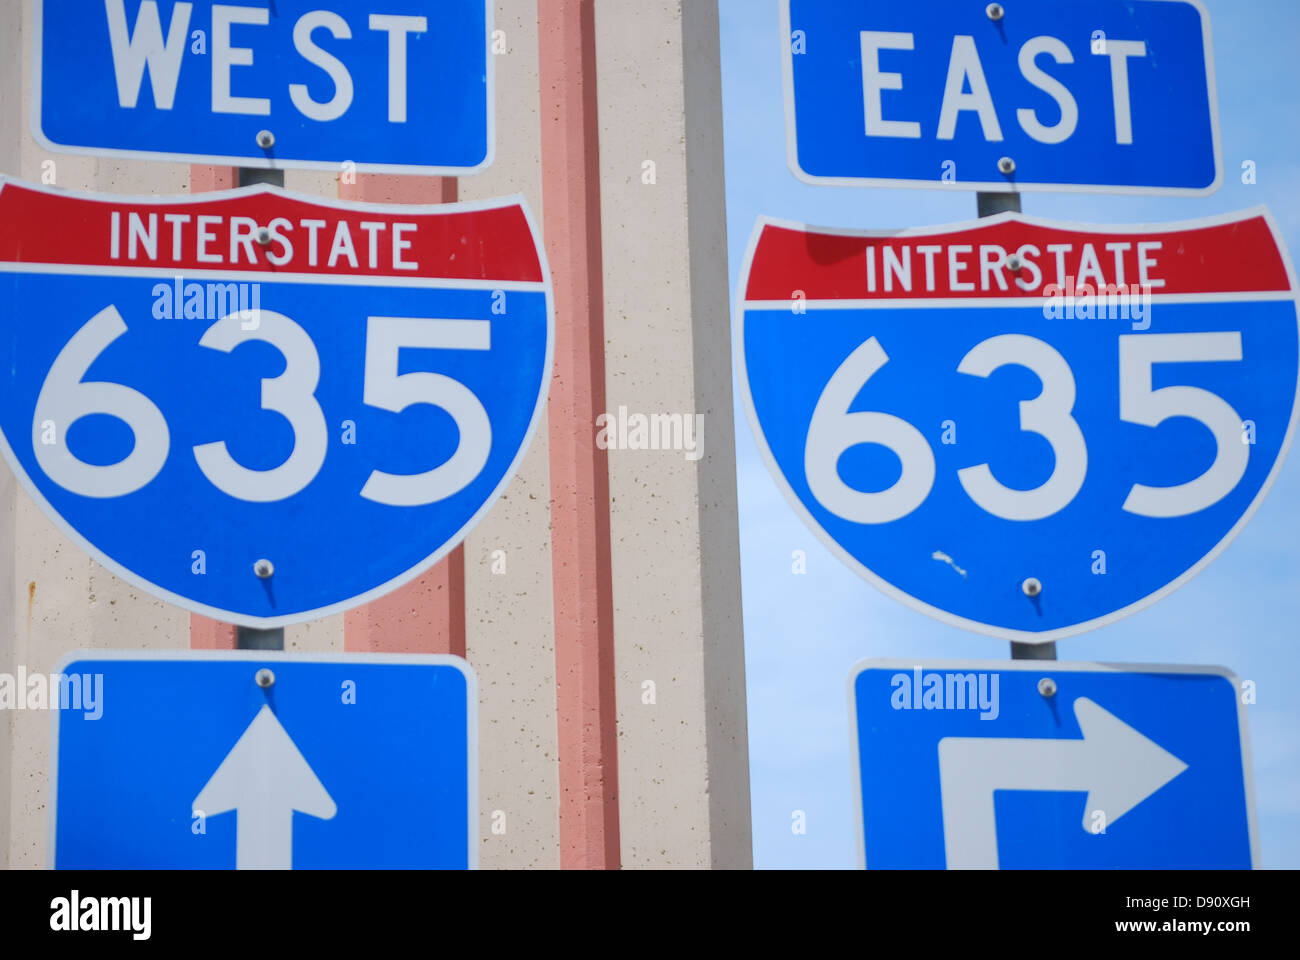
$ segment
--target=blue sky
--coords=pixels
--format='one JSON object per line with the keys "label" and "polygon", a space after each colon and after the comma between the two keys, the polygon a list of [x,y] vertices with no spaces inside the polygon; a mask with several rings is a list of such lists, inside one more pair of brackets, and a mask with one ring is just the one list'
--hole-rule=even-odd
{"label": "blue sky", "polygon": [[[738,402],[736,424],[755,866],[848,868],[856,865],[855,817],[846,682],[851,664],[866,657],[1007,659],[1008,643],[944,625],[880,594],[830,553],[792,510],[766,469]],[[1300,669],[1297,626],[1300,617],[1300,462],[1293,453],[1255,517],[1223,554],[1183,588],[1135,616],[1057,644],[1061,660],[1222,665],[1257,684],[1257,703],[1248,708],[1262,864],[1271,868],[1300,868],[1300,698],[1294,680]],[[1300,33],[1300,6],[1292,0],[1205,0],[1212,20],[1225,184],[1209,198],[1179,198],[1033,193],[1022,198],[1025,214],[1071,221],[1106,223],[1179,221],[1267,205],[1294,257],[1300,249],[1300,129],[1295,119],[1300,67],[1293,42]],[[828,226],[888,229],[970,220],[976,213],[972,192],[822,187],[800,184],[786,167],[778,0],[720,0],[730,277],[733,292],[756,216],[764,215]],[[807,833],[793,834],[790,820],[797,809],[805,812]],[[794,550],[806,552],[806,575],[791,573]],[[1242,162],[1255,163],[1256,184],[1241,183]]]}

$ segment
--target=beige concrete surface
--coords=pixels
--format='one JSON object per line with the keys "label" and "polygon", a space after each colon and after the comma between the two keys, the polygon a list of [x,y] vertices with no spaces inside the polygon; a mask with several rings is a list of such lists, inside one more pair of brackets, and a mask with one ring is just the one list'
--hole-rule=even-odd
{"label": "beige concrete surface", "polygon": [[[558,822],[558,769],[549,513],[550,494],[547,425],[543,414],[519,471],[498,502],[465,543],[467,657],[478,674],[480,710],[480,866],[484,868],[556,868],[559,863]],[[498,0],[494,24],[505,52],[496,54],[496,158],[485,173],[459,180],[460,199],[468,201],[522,193],[540,229],[542,222],[540,127],[537,109],[538,53],[536,0]]]}
{"label": "beige concrete surface", "polygon": [[716,4],[683,0],[596,3],[604,244],[607,398],[611,413],[704,416],[698,459],[681,450],[609,449],[619,741],[621,835],[624,867],[745,867],[752,866],[732,410]]}

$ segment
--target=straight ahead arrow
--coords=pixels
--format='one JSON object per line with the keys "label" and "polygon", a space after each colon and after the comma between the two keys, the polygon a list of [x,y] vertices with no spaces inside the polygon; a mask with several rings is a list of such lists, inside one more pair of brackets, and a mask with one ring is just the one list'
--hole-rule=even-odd
{"label": "straight ahead arrow", "polygon": [[265,704],[194,800],[192,812],[209,817],[234,810],[237,814],[236,869],[291,869],[293,815],[296,810],[327,821],[338,812],[335,803],[270,708]]}
{"label": "straight ahead arrow", "polygon": [[1099,812],[1109,826],[1188,768],[1185,763],[1088,698],[1076,698],[1074,708],[1084,739],[943,738],[938,745],[946,861],[949,869],[997,869],[999,865],[994,797],[995,790],[1088,792],[1082,820],[1083,829],[1090,832],[1094,814]]}

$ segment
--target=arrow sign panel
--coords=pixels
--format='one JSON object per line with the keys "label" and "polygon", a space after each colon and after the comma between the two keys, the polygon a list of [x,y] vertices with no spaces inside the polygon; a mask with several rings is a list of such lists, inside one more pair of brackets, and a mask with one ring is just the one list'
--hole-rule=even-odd
{"label": "arrow sign panel", "polygon": [[0,179],[0,450],[27,491],[63,531],[109,569],[159,598],[211,617],[252,627],[271,627],[314,619],[373,599],[412,579],[459,543],[507,486],[536,426],[549,382],[552,341],[551,284],[531,218],[520,200],[434,206],[331,203],[263,186],[190,198],[124,198],[44,190]]}
{"label": "arrow sign panel", "polygon": [[854,667],[849,681],[863,858],[867,867],[977,869],[1016,868],[1246,868],[1258,863],[1249,745],[1239,681],[1222,668],[1036,662],[866,660]]}
{"label": "arrow sign panel", "polygon": [[1013,641],[1042,642],[1080,633],[1140,610],[1189,580],[1225,548],[1258,508],[1288,451],[1296,427],[1300,346],[1294,271],[1267,211],[1260,209],[1167,226],[1093,226],[1005,214],[971,223],[874,233],[759,220],[742,270],[734,342],[743,404],[770,471],[800,516],[842,560],[885,593],[944,622]]}
{"label": "arrow sign panel", "polygon": [[297,655],[245,652],[134,653],[96,651],[73,655],[61,665],[49,689],[54,724],[50,814],[50,864],[56,868],[355,869],[462,869],[477,864],[477,693],[473,670],[460,658],[430,655]]}

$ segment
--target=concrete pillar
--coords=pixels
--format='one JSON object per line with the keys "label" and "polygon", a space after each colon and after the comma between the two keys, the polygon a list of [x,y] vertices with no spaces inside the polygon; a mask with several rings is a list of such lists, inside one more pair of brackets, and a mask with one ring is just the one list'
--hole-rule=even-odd
{"label": "concrete pillar", "polygon": [[[552,591],[548,422],[544,413],[515,478],[465,543],[466,653],[480,680],[480,868],[559,868],[559,850],[555,640]],[[538,0],[498,0],[495,11],[496,129],[496,153],[493,165],[481,174],[459,179],[460,196],[466,202],[521,193],[539,224],[544,224],[538,91],[539,87]]]}
{"label": "concrete pillar", "polygon": [[752,863],[735,471],[717,3],[690,0],[596,3],[605,289],[606,377],[610,413],[703,417],[698,450],[609,450],[622,859],[624,867],[750,867]]}
{"label": "concrete pillar", "polygon": [[[23,26],[23,9],[15,4],[0,8],[0,130],[6,135],[0,136],[0,173],[15,175],[21,170],[19,137],[7,135],[19,129],[25,115],[23,104],[25,58],[23,54],[28,38]],[[0,470],[0,671],[12,673],[15,669],[14,650],[10,637],[15,633],[18,611],[23,608],[15,574],[16,532],[15,516],[17,481],[9,470]],[[10,866],[10,827],[14,778],[12,763],[12,722],[7,712],[0,720],[0,870]]]}

